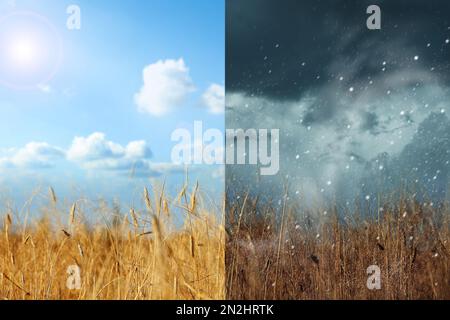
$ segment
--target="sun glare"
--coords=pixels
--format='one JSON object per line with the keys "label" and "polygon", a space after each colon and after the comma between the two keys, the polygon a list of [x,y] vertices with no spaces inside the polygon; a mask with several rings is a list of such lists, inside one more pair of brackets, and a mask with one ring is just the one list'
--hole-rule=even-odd
{"label": "sun glare", "polygon": [[14,39],[9,47],[10,58],[12,62],[18,66],[30,66],[35,63],[38,59],[38,49],[37,45],[31,38],[23,37],[19,37]]}
{"label": "sun glare", "polygon": [[30,89],[34,90],[38,86],[49,82],[57,72],[62,60],[62,41],[59,33],[55,26],[45,17],[35,13],[29,12],[17,12],[1,17],[0,18],[0,84],[15,89]]}

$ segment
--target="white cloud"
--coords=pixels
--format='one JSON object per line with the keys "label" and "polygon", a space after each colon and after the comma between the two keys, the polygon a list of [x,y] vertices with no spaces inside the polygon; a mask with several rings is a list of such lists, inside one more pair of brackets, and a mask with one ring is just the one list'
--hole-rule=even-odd
{"label": "white cloud", "polygon": [[141,140],[142,141],[134,141],[129,143],[126,148],[125,152],[128,158],[149,158],[153,155],[152,154],[145,141]]}
{"label": "white cloud", "polygon": [[210,113],[217,114],[223,114],[225,110],[225,90],[224,86],[216,84],[212,84],[206,91],[203,95],[202,98],[204,104],[208,109]]}
{"label": "white cloud", "polygon": [[67,158],[72,161],[79,161],[83,162],[94,161],[103,159],[108,158],[120,158],[125,157],[126,153],[126,148],[120,145],[110,141],[106,140],[106,136],[102,133],[96,132],[87,137],[76,137],[73,142],[67,153]]}
{"label": "white cloud", "polygon": [[195,91],[194,86],[189,74],[189,70],[185,64],[184,59],[174,60],[161,60],[146,67],[143,72],[143,79],[144,83],[139,93],[135,95],[134,99],[139,111],[144,113],[148,113],[155,116],[162,116],[171,112],[174,108],[179,107],[184,103],[189,93]]}
{"label": "white cloud", "polygon": [[132,141],[125,147],[117,143],[107,140],[105,133],[96,132],[87,137],[76,137],[73,142],[67,153],[67,159],[72,161],[88,163],[107,160],[110,161],[139,160],[151,158],[152,154],[150,149],[145,141]]}
{"label": "white cloud", "polygon": [[136,177],[157,177],[166,174],[185,172],[183,166],[170,163],[155,163],[151,161],[152,153],[146,141],[141,140],[137,141],[131,141],[126,146],[107,140],[105,133],[96,132],[86,137],[75,137],[67,151],[44,142],[31,142],[22,148],[0,149],[0,169],[6,170],[11,169],[41,169],[54,167],[57,160],[64,160],[68,163],[75,163],[85,170],[90,170],[110,172],[121,175],[128,175]]}
{"label": "white cloud", "polygon": [[3,156],[0,159],[0,167],[19,168],[47,168],[53,166],[53,161],[63,158],[65,154],[63,150],[57,147],[52,146],[47,143],[41,142],[30,142],[25,147],[18,149],[11,149],[2,151]]}
{"label": "white cloud", "polygon": [[112,171],[138,177],[153,177],[176,172],[182,172],[182,167],[169,163],[154,163],[150,161],[152,153],[146,142],[142,140],[129,142],[126,146],[107,140],[105,134],[97,132],[87,137],[76,137],[73,142],[67,153],[67,160],[79,163],[84,169],[91,170],[97,170]]}

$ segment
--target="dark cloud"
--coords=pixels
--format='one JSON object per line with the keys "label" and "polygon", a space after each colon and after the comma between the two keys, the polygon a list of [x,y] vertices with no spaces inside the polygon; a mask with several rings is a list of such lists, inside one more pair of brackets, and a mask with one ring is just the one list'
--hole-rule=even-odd
{"label": "dark cloud", "polygon": [[[248,166],[227,168],[227,185],[234,189],[238,181],[245,186],[265,191],[272,196],[281,195],[286,181],[302,201],[336,199],[350,201],[358,196],[375,200],[377,194],[403,186],[402,177],[415,177],[424,192],[437,192],[439,200],[448,189],[450,152],[447,138],[450,131],[448,118],[450,91],[450,44],[445,41],[450,38],[450,1],[395,0],[377,1],[355,0],[286,0],[282,1],[262,0],[227,0],[227,102],[226,124],[228,128],[280,128],[281,171],[278,177],[254,177],[257,170]],[[377,3],[382,9],[382,31],[369,31],[366,27],[366,7]]]}
{"label": "dark cloud", "polygon": [[[326,85],[341,73],[345,73],[345,66],[350,67],[344,81],[351,82],[376,76],[383,72],[379,61],[389,61],[389,71],[403,68],[411,63],[415,54],[419,55],[422,62],[428,65],[443,65],[438,71],[445,81],[450,81],[450,51],[443,49],[445,40],[450,35],[450,2],[446,0],[425,1],[419,0],[372,1],[360,0],[335,0],[331,1],[309,0],[298,1],[294,0],[277,1],[267,0],[227,0],[227,91],[244,91],[248,93],[279,99],[297,99],[309,90]],[[369,31],[366,27],[366,7],[371,4],[379,4],[382,9],[382,31]],[[409,59],[405,57],[401,58],[396,53],[400,51],[406,54],[410,51]],[[428,50],[427,43],[432,45],[433,50]],[[321,116],[312,112],[311,117]]]}

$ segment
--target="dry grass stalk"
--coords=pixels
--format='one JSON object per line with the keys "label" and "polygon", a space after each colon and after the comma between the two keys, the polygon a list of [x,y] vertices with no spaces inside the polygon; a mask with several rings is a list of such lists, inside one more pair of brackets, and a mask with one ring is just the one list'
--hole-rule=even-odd
{"label": "dry grass stalk", "polygon": [[[435,208],[414,203],[401,202],[396,205],[385,206],[382,215],[377,219],[363,219],[361,213],[355,212],[347,217],[360,217],[351,220],[337,214],[337,210],[328,210],[326,215],[322,212],[305,212],[303,219],[295,208],[283,207],[284,217],[276,220],[276,210],[269,205],[259,205],[245,198],[240,203],[227,203],[227,245],[226,254],[227,276],[227,298],[232,299],[434,299],[450,299],[450,208],[446,206]],[[367,285],[367,268],[372,265],[378,265],[382,273],[382,290],[368,290]],[[313,217],[322,217],[316,221],[312,221]]]}

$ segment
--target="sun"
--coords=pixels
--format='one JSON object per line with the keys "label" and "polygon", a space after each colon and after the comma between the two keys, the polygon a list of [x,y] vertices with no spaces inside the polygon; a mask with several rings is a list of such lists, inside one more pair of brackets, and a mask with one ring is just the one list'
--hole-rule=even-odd
{"label": "sun", "polygon": [[26,89],[35,90],[41,86],[47,84],[54,77],[58,70],[62,59],[62,41],[58,29],[45,17],[33,12],[15,12],[0,18],[0,85],[4,85],[13,89]]}
{"label": "sun", "polygon": [[30,67],[35,64],[39,62],[39,48],[37,43],[31,37],[23,36],[18,36],[13,39],[9,45],[9,56],[12,62],[19,67]]}

